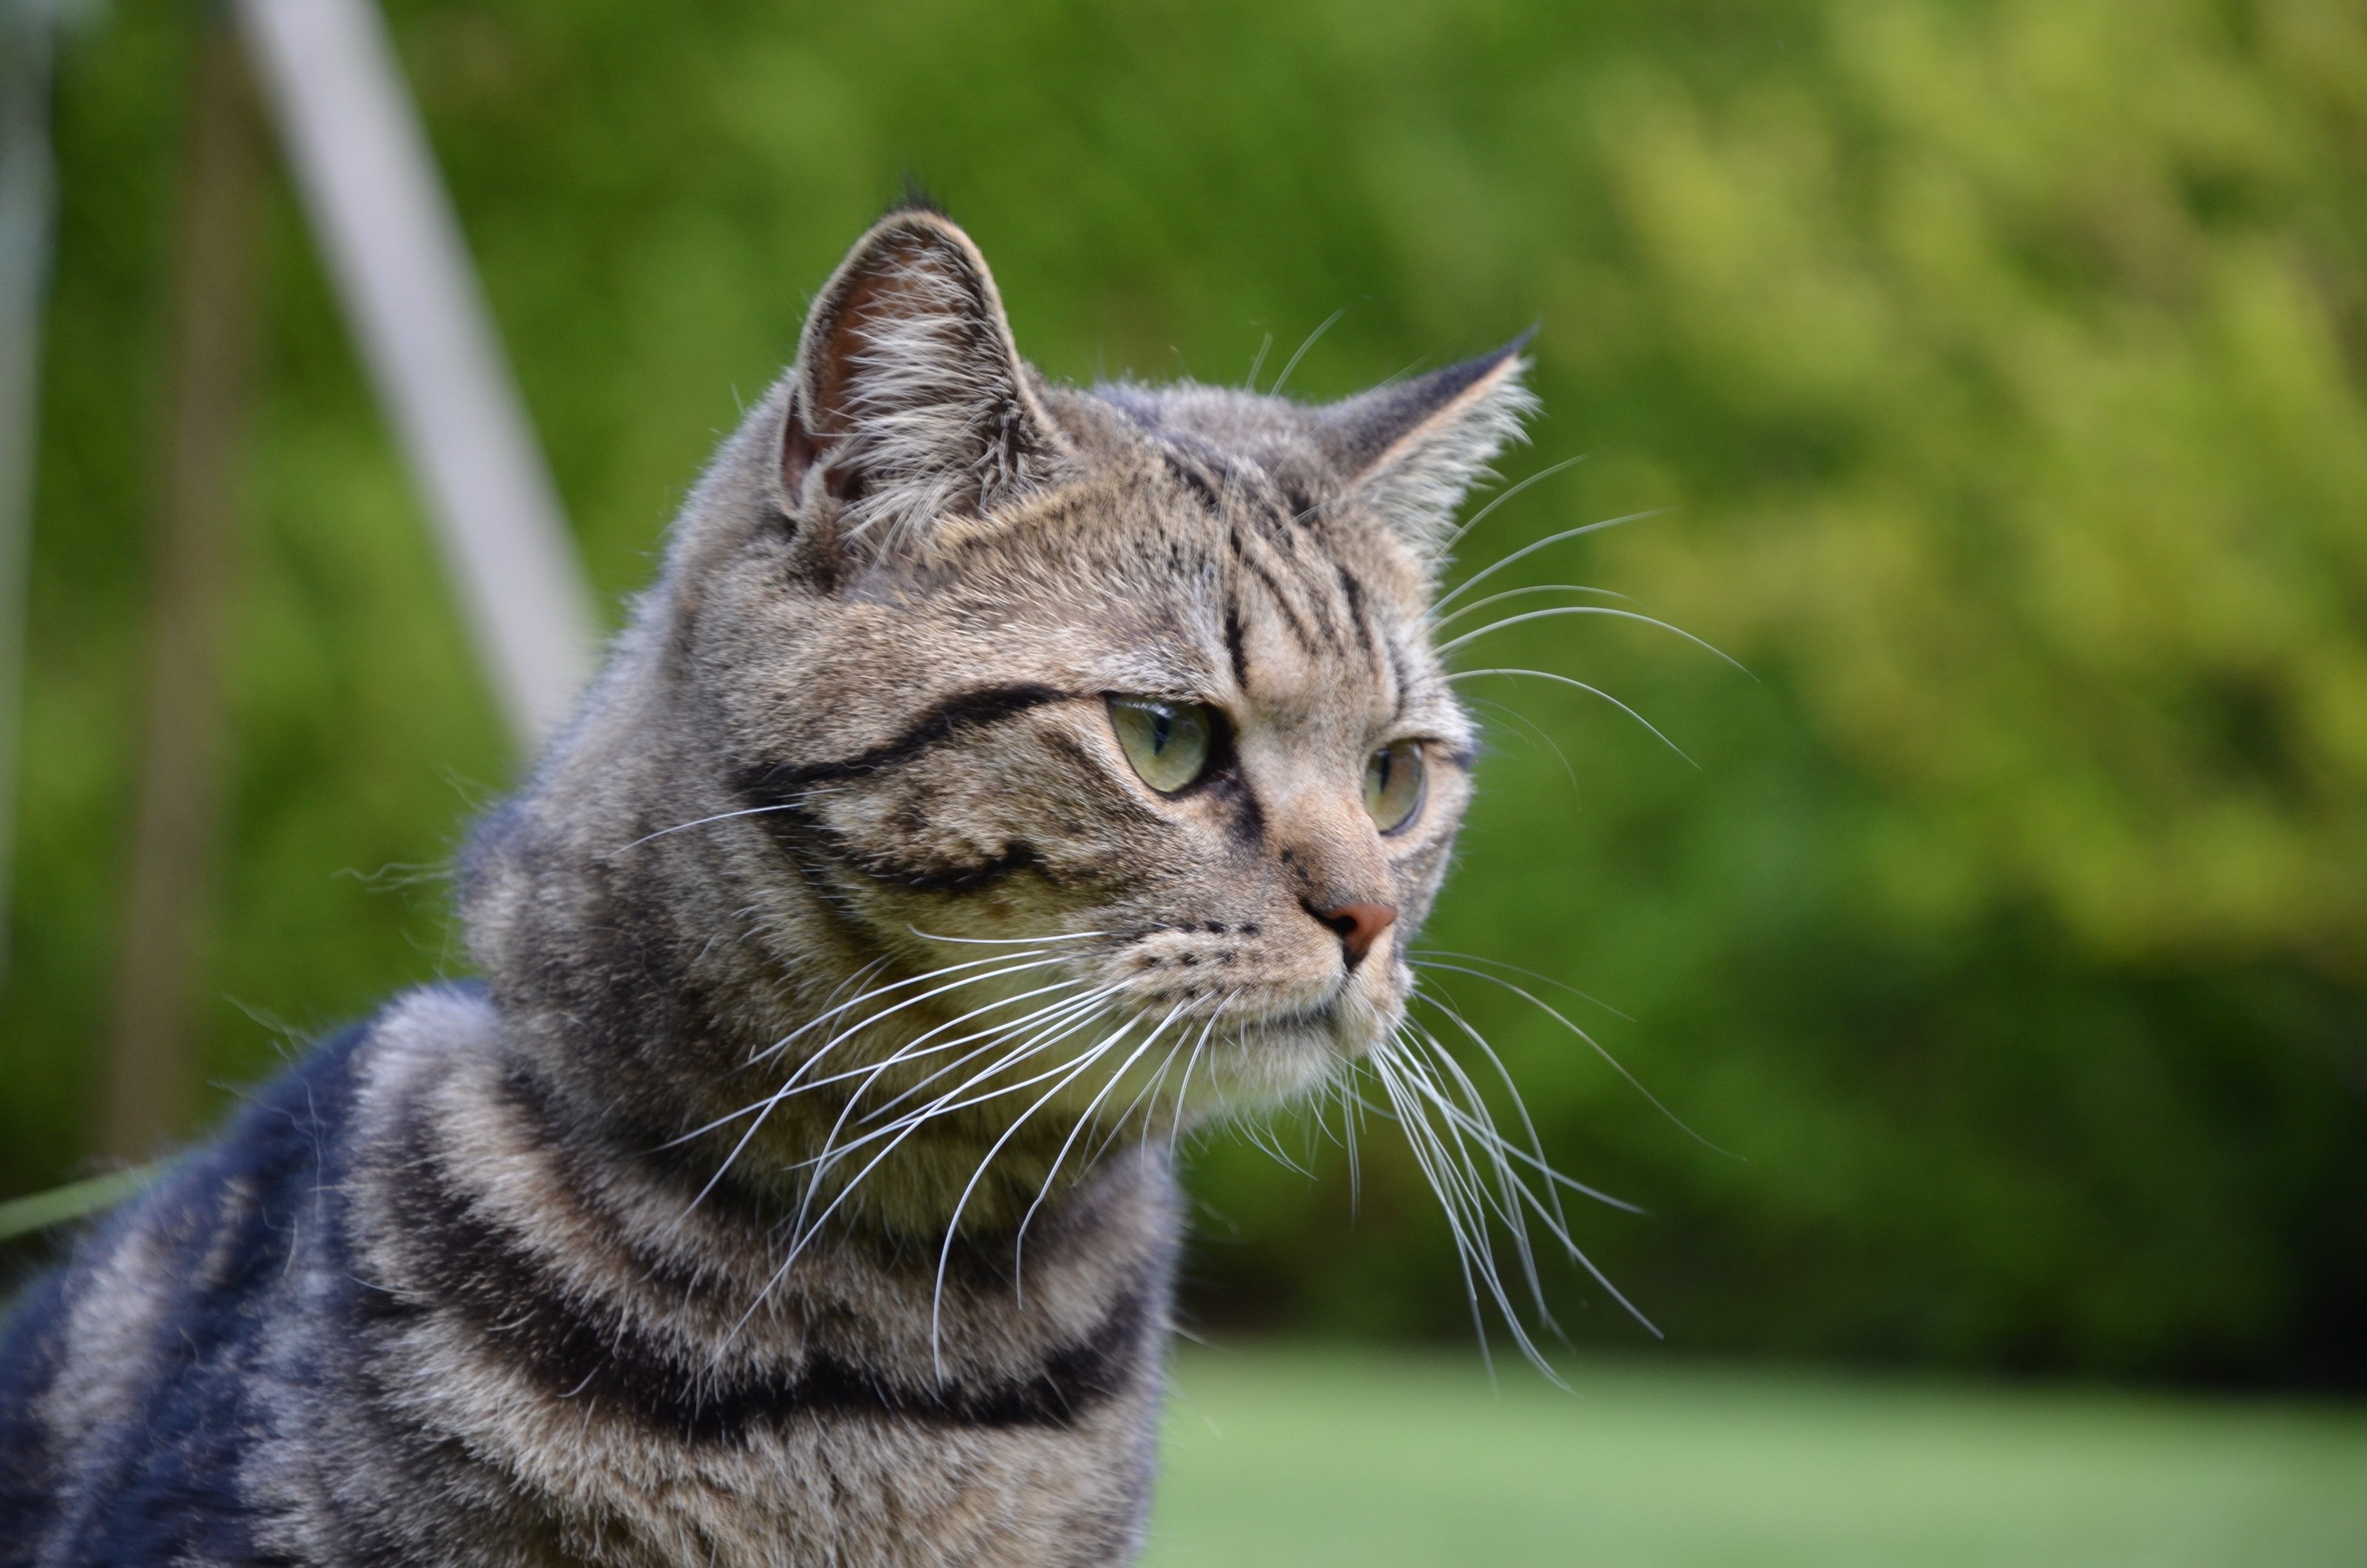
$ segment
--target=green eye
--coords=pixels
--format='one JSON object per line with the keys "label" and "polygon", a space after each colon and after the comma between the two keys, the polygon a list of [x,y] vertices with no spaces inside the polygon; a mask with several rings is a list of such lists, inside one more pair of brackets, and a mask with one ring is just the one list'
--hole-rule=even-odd
{"label": "green eye", "polygon": [[1144,698],[1113,697],[1108,699],[1113,728],[1129,761],[1145,783],[1161,793],[1174,793],[1191,784],[1206,771],[1214,750],[1218,730],[1217,715],[1206,705]]}
{"label": "green eye", "polygon": [[1382,833],[1393,832],[1408,824],[1419,812],[1424,796],[1424,754],[1421,743],[1408,740],[1393,743],[1376,751],[1367,761],[1364,782],[1364,801],[1369,814]]}

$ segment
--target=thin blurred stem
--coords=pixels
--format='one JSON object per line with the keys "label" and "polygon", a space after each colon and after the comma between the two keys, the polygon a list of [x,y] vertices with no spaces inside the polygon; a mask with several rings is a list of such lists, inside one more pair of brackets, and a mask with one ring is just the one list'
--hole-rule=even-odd
{"label": "thin blurred stem", "polygon": [[219,17],[208,23],[197,47],[180,205],[160,500],[154,534],[151,646],[129,892],[100,1131],[101,1153],[124,1161],[146,1157],[181,1131],[196,1074],[192,990],[217,830],[221,710],[218,655],[232,544],[232,528],[244,421],[252,331],[252,244],[262,169],[260,129],[233,33]]}
{"label": "thin blurred stem", "polygon": [[0,974],[5,974],[8,955],[25,653],[26,586],[39,425],[40,346],[54,222],[54,159],[49,130],[57,18],[42,0],[0,0]]}

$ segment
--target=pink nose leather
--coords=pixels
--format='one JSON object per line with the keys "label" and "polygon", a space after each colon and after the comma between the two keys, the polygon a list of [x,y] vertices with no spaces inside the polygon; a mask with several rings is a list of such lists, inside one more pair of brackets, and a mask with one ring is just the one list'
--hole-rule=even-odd
{"label": "pink nose leather", "polygon": [[1353,967],[1363,959],[1378,937],[1394,923],[1398,913],[1393,906],[1370,903],[1350,903],[1314,912],[1317,918],[1338,933],[1349,965]]}

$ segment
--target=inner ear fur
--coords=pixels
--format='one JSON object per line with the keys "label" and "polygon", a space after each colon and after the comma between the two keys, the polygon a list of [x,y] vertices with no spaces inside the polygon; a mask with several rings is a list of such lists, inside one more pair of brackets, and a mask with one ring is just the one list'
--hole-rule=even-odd
{"label": "inner ear fur", "polygon": [[891,213],[858,241],[822,290],[804,327],[779,451],[779,475],[793,513],[834,502],[842,538],[909,545],[944,517],[980,516],[1048,482],[1059,463],[1064,444],[1031,388],[989,268],[968,235],[935,211],[914,209]]}

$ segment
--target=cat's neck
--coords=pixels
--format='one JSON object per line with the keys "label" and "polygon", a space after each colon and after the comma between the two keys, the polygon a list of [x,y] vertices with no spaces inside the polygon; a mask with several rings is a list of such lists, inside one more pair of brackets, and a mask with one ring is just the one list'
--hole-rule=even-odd
{"label": "cat's neck", "polygon": [[[987,1404],[1070,1379],[1045,1398],[1080,1399],[1124,1377],[1161,1335],[1177,1222],[1172,1175],[1158,1151],[1141,1148],[1105,1163],[1029,1233],[1024,1256],[1010,1238],[961,1238],[941,1244],[833,1226],[806,1236],[641,1146],[616,1123],[583,1120],[509,1047],[510,1025],[485,998],[445,989],[413,994],[378,1021],[360,1064],[362,1109],[350,1192],[359,1248],[375,1288],[425,1302],[477,1301],[492,1285],[514,1290],[493,1321],[537,1321],[547,1330],[517,1338],[539,1384],[649,1406],[657,1421],[696,1423],[737,1404],[786,1408],[854,1382],[892,1409]],[[526,1283],[552,1258],[565,1259],[563,1282]]]}

